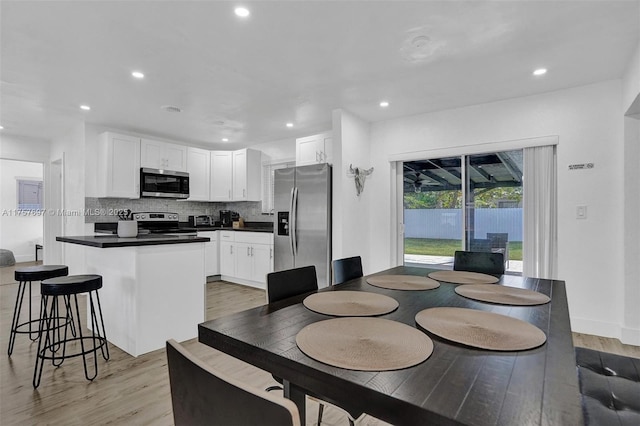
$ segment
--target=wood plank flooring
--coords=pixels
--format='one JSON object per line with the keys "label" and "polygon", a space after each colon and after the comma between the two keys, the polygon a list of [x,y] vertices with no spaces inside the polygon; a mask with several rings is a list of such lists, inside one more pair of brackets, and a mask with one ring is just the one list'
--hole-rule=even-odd
{"label": "wood plank flooring", "polygon": [[[89,382],[84,378],[81,358],[67,359],[59,369],[46,363],[40,387],[34,390],[31,384],[37,344],[30,341],[26,335],[18,335],[12,357],[7,356],[8,335],[17,289],[13,267],[2,267],[0,271],[0,398],[0,425],[30,424],[99,425],[173,425],[168,375],[164,350],[160,350],[135,358],[110,344],[111,360],[98,359],[99,374],[96,380]],[[265,304],[265,291],[225,282],[212,282],[207,284],[207,307],[206,318],[211,319]],[[270,374],[199,343],[194,339],[184,343],[187,348],[207,363],[223,369],[233,376],[259,388],[275,384]],[[621,344],[618,340],[574,333],[574,341],[576,345],[640,358],[640,347]],[[323,425],[348,425],[347,417],[342,411],[327,406],[323,419]],[[307,401],[307,425],[315,424],[318,404],[312,401]],[[358,423],[365,425],[385,425],[377,419],[367,416]],[[35,313],[40,303],[40,294],[34,294],[31,301]],[[32,262],[18,265],[25,266],[36,264]],[[33,293],[39,293],[35,284]]]}

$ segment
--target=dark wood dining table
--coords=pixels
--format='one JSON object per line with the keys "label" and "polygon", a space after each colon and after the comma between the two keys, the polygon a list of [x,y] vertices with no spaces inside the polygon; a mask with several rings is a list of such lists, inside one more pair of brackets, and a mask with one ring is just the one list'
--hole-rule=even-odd
{"label": "dark wood dining table", "polygon": [[[547,342],[535,349],[512,352],[488,351],[460,345],[427,333],[434,343],[433,353],[427,360],[413,367],[393,371],[371,372],[347,370],[318,362],[301,352],[296,344],[296,335],[306,325],[332,317],[311,311],[302,304],[303,295],[199,324],[199,341],[284,379],[285,395],[297,404],[305,425],[305,394],[317,396],[355,413],[364,412],[394,425],[583,425],[583,420],[565,286],[563,281],[503,275],[498,284],[529,289],[549,295],[551,303],[534,306],[506,306],[470,300],[455,293],[456,284],[442,282],[440,287],[434,290],[412,291],[390,290],[369,285],[364,277],[319,291],[366,291],[387,295],[399,301],[399,309],[380,317],[418,327],[414,316],[423,309],[443,306],[468,308],[498,313],[529,322],[542,330],[547,336]],[[374,274],[402,274],[426,276],[432,269],[400,266]]]}

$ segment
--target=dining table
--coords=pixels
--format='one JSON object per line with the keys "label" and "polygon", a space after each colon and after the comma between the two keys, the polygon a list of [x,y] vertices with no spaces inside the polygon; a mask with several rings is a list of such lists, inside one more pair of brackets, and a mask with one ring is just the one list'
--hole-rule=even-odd
{"label": "dining table", "polygon": [[[378,275],[412,275],[425,277],[436,269],[405,266],[399,266],[325,288],[318,292],[347,291],[364,291],[388,296],[399,302],[396,310],[378,317],[405,324],[422,331],[433,340],[433,351],[428,359],[414,366],[390,371],[361,371],[336,367],[314,360],[301,351],[296,342],[296,337],[305,326],[333,317],[312,311],[303,304],[306,294],[201,323],[197,328],[200,342],[269,372],[283,379],[285,395],[297,404],[304,425],[306,395],[317,397],[343,408],[354,415],[365,413],[395,425],[584,425],[565,285],[564,281],[503,274],[496,284],[536,291],[550,297],[549,303],[530,306],[518,306],[481,302],[464,297],[454,292],[458,284],[443,282],[436,289],[411,291],[382,288],[369,284],[366,279]],[[415,315],[424,310],[438,307],[466,308],[509,316],[531,324],[544,332],[546,340],[542,345],[529,350],[503,351],[479,349],[450,341],[428,332],[417,324]]]}

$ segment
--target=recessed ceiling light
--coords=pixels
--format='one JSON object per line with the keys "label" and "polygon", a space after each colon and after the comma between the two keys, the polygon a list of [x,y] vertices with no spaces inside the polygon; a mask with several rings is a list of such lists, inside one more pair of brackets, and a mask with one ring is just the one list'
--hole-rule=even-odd
{"label": "recessed ceiling light", "polygon": [[227,138],[222,138],[222,142],[227,142],[230,140]]}
{"label": "recessed ceiling light", "polygon": [[135,78],[139,79],[143,79],[144,78],[144,74],[142,72],[138,71],[134,71],[130,74]]}
{"label": "recessed ceiling light", "polygon": [[86,105],[82,105],[79,107],[83,110],[88,111],[92,108],[90,106]]}
{"label": "recessed ceiling light", "polygon": [[387,101],[381,101],[379,104],[379,106],[385,108],[389,106],[389,102]]}
{"label": "recessed ceiling light", "polygon": [[0,125],[0,130],[4,129],[4,127]]}
{"label": "recessed ceiling light", "polygon": [[536,69],[533,73],[533,75],[538,76],[539,76],[543,75],[547,73],[547,69],[545,68],[538,68],[540,69]]}
{"label": "recessed ceiling light", "polygon": [[290,127],[289,128],[293,127],[293,123],[289,122],[290,123],[286,123],[286,127]]}
{"label": "recessed ceiling light", "polygon": [[240,17],[248,17],[250,14],[249,10],[247,8],[243,7],[236,7],[234,11],[235,14]]}

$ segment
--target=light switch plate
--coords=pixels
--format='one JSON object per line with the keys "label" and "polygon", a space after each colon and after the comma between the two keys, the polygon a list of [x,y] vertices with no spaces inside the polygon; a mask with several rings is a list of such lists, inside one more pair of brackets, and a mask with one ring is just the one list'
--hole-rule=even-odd
{"label": "light switch plate", "polygon": [[576,218],[579,219],[586,219],[587,217],[587,206],[585,205],[580,205],[576,207]]}

